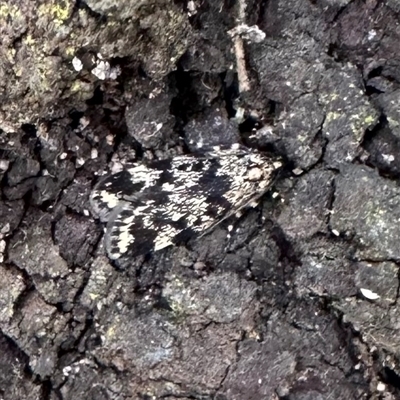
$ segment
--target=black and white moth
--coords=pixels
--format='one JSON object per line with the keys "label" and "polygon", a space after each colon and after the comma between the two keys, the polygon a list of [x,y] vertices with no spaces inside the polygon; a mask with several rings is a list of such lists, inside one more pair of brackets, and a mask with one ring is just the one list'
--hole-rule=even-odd
{"label": "black and white moth", "polygon": [[105,248],[110,259],[117,260],[124,256],[133,257],[162,249],[171,245],[185,241],[194,236],[207,232],[224,219],[253,203],[268,190],[276,170],[281,165],[279,159],[235,145],[227,149],[217,148],[203,155],[182,155],[166,160],[156,160],[146,164],[133,164],[121,171],[100,180],[92,192],[90,200],[94,214],[107,224],[105,236]]}

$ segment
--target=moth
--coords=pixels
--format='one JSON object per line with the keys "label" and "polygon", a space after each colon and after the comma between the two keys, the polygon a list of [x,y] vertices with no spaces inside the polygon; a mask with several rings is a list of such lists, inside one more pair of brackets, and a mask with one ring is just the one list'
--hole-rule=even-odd
{"label": "moth", "polygon": [[193,237],[209,232],[215,225],[244,208],[251,205],[268,190],[281,163],[279,159],[236,145],[224,149],[216,148],[201,155],[182,155],[166,160],[154,160],[146,164],[132,164],[119,172],[105,177],[98,182],[91,193],[90,201],[93,212],[101,221],[107,223],[105,237],[105,248],[110,259],[117,260],[123,257],[134,257],[163,249],[171,245],[184,242]]}

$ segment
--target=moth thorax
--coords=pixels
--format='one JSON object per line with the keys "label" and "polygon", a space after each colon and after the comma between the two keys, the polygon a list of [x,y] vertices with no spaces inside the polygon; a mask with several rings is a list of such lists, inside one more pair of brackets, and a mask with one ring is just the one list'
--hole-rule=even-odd
{"label": "moth thorax", "polygon": [[258,181],[262,179],[263,177],[263,173],[262,169],[255,167],[253,168],[251,168],[248,173],[248,180],[253,181]]}

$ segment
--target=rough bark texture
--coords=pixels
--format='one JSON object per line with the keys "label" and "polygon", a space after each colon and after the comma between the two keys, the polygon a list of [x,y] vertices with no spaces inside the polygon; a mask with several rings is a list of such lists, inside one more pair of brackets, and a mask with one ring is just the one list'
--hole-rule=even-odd
{"label": "rough bark texture", "polygon": [[[400,6],[396,0],[142,0],[130,1],[0,0],[0,172],[1,186],[0,209],[0,397],[5,400],[132,399],[182,399],[255,400],[400,399],[400,311],[398,307],[400,248],[400,190],[398,184],[400,163]],[[286,168],[255,210],[246,211],[237,222],[237,231],[229,241],[225,224],[203,238],[138,259],[119,270],[108,261],[102,246],[103,226],[90,215],[88,196],[99,176],[134,160],[169,157],[192,150],[192,143],[202,139],[219,143],[239,137],[247,144],[275,151],[284,157]],[[238,23],[257,27],[258,37],[231,37]],[[239,82],[236,72],[241,68],[248,82]],[[250,91],[238,92],[249,83]]]}

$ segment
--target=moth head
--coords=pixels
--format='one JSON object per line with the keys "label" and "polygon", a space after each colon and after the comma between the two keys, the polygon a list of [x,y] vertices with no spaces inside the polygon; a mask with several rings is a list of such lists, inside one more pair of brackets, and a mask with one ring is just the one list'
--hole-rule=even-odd
{"label": "moth head", "polygon": [[262,163],[259,160],[250,167],[247,172],[247,181],[254,182],[260,187],[268,187],[275,171],[282,166],[282,163],[278,160],[274,162],[265,162],[265,158]]}

